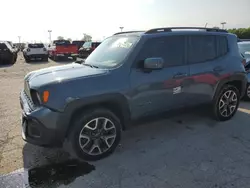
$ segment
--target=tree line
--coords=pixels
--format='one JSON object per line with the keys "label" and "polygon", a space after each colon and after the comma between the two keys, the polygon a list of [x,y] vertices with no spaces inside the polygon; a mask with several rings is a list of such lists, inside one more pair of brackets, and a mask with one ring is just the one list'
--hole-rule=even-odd
{"label": "tree line", "polygon": [[235,29],[237,28],[229,29],[228,28],[228,32],[235,34],[239,37],[237,38],[244,39],[250,39],[250,27],[248,28],[241,28]]}
{"label": "tree line", "polygon": [[[91,41],[92,37],[91,35],[85,34],[84,34],[83,38],[80,40],[87,41]],[[57,40],[61,40],[67,39],[63,37],[64,36],[59,36],[58,35]],[[71,38],[67,38],[68,39],[66,40],[72,41],[72,39]]]}

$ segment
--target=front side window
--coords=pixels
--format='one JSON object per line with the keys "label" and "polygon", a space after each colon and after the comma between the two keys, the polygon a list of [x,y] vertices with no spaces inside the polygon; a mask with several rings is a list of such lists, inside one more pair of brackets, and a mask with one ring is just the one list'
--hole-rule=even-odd
{"label": "front side window", "polygon": [[192,64],[193,63],[200,63],[212,60],[216,58],[216,38],[215,36],[211,36],[203,35],[198,36],[194,35],[196,36],[189,36],[188,47],[188,62]]}
{"label": "front side window", "polygon": [[85,64],[88,64],[102,68],[111,68],[120,65],[130,52],[136,44],[138,42],[139,38],[138,36],[112,36],[112,37],[105,39],[88,57],[85,61]]}
{"label": "front side window", "polygon": [[166,37],[152,38],[145,42],[142,49],[139,54],[139,56],[136,61],[139,61],[139,69],[141,66],[145,59],[150,58],[159,57],[164,59],[164,62],[166,67],[171,66],[175,66],[184,65],[185,63],[185,52],[184,54],[185,48],[185,37],[183,36],[168,36]]}

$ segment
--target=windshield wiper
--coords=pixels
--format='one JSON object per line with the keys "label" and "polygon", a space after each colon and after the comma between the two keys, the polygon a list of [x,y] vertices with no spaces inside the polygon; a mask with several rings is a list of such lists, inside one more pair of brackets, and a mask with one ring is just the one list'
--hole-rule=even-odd
{"label": "windshield wiper", "polygon": [[88,66],[92,68],[97,68],[99,67],[94,65],[83,63],[81,64],[87,66]]}

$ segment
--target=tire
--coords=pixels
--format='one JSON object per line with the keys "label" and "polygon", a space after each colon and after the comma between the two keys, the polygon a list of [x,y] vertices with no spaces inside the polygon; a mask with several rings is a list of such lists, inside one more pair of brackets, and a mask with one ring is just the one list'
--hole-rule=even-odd
{"label": "tire", "polygon": [[[231,119],[235,114],[238,108],[240,100],[240,95],[239,91],[235,86],[231,85],[225,85],[221,90],[218,96],[218,97],[215,98],[212,105],[212,109],[214,118],[218,121],[226,121]],[[229,99],[226,98],[227,95]],[[226,102],[224,101],[229,100]],[[223,104],[224,102],[224,106]],[[225,110],[226,108],[226,112]],[[231,99],[233,100],[230,100]]]}
{"label": "tire", "polygon": [[44,61],[48,62],[48,57],[44,57],[43,59],[42,57],[42,61]]}
{"label": "tire", "polygon": [[247,84],[247,86],[244,97],[245,100],[250,101],[250,84]]}
{"label": "tire", "polygon": [[58,61],[58,57],[55,55],[52,56],[53,61]]}
{"label": "tire", "polygon": [[[121,137],[121,125],[120,121],[115,114],[110,111],[106,109],[93,109],[84,112],[74,120],[74,127],[70,134],[69,139],[71,145],[74,151],[78,157],[84,160],[93,161],[99,160],[104,158],[110,155],[116,148],[120,141]],[[105,118],[108,119],[107,124],[110,130],[105,132],[103,125]],[[101,130],[106,133],[103,135],[98,134],[89,136],[87,135],[93,134],[96,130]],[[94,128],[97,118],[99,118],[98,121],[99,129],[92,130]],[[106,139],[106,142],[104,141],[108,133],[111,134],[112,138]],[[80,133],[84,133],[82,138],[80,140]],[[83,149],[81,148],[80,143],[83,145]],[[91,153],[91,147],[94,148]],[[100,154],[100,147],[102,152]]]}
{"label": "tire", "polygon": [[25,60],[27,63],[31,61],[29,57],[25,57]]}
{"label": "tire", "polygon": [[77,57],[75,56],[71,58],[74,60],[72,61],[76,61],[77,59]]}

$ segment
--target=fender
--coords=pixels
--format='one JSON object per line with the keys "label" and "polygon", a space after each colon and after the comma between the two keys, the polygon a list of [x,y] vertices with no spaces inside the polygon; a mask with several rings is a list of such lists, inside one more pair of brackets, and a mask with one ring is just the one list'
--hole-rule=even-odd
{"label": "fender", "polygon": [[128,102],[126,98],[126,97],[121,94],[117,93],[113,93],[115,94],[106,94],[84,98],[74,98],[76,99],[71,98],[67,100],[68,102],[65,107],[64,111],[62,114],[60,119],[57,124],[65,136],[71,127],[71,126],[73,118],[77,113],[87,109],[88,107],[93,106],[100,106],[107,104],[118,106],[121,111],[122,120],[123,128],[125,128],[125,126],[130,119],[130,110]]}
{"label": "fender", "polygon": [[216,99],[215,98],[219,93],[224,85],[228,83],[228,82],[239,81],[242,83],[241,86],[241,97],[245,96],[244,95],[247,83],[247,79],[248,79],[246,74],[242,72],[243,73],[237,73],[228,77],[224,78],[219,81],[215,87],[214,92],[212,96],[212,99]]}

